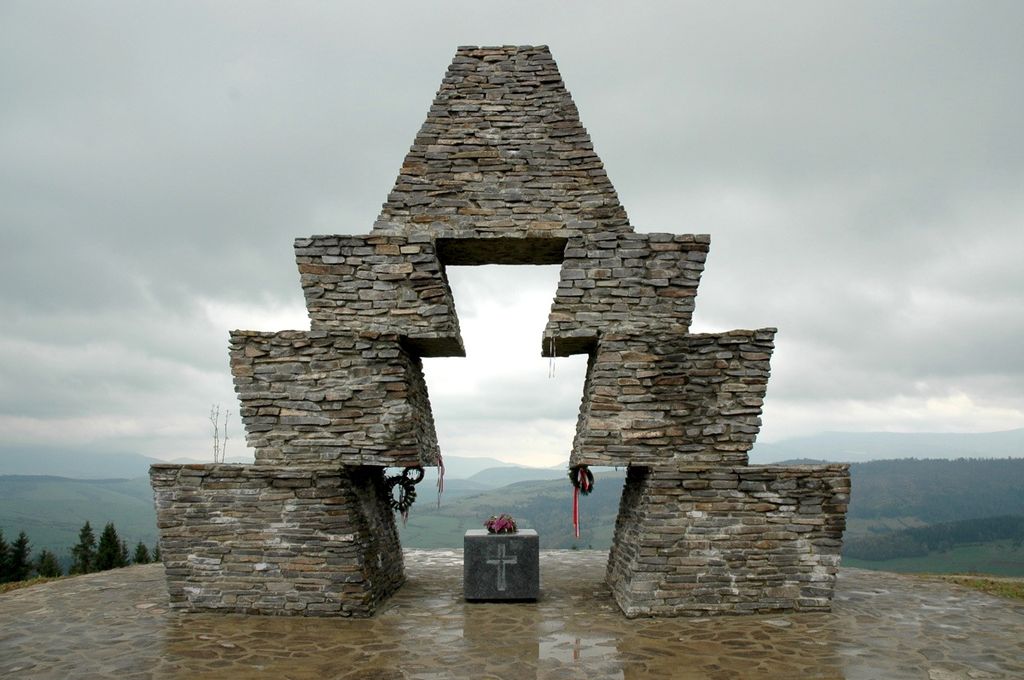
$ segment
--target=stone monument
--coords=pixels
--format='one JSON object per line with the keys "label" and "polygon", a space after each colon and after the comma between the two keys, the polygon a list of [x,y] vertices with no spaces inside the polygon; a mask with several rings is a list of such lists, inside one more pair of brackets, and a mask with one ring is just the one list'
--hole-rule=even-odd
{"label": "stone monument", "polygon": [[546,46],[459,47],[371,234],[360,236],[323,235],[296,239],[295,254],[311,322],[311,331],[233,331],[230,340],[231,368],[255,465],[153,465],[151,472],[171,605],[186,610],[278,614],[367,616],[403,583],[403,557],[384,485],[384,467],[436,466],[439,454],[421,358],[464,355],[446,265],[561,264],[560,279],[541,344],[543,356],[589,355],[571,465],[626,465],[628,472],[606,574],[616,599],[626,616],[829,610],[850,491],[847,466],[747,466],[747,455],[759,429],[775,328],[690,335],[689,327],[710,241],[706,234],[634,233]]}
{"label": "stone monument", "polygon": [[539,538],[536,531],[527,529],[519,530],[514,533],[490,533],[482,529],[470,529],[464,535],[464,597],[468,600],[536,600],[539,595]]}

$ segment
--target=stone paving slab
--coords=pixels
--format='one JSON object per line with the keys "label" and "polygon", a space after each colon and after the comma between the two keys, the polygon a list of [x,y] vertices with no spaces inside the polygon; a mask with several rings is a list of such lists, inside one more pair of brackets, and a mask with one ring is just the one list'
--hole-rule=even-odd
{"label": "stone paving slab", "polygon": [[603,583],[607,554],[599,551],[542,551],[541,556],[541,597],[536,603],[467,603],[462,600],[462,550],[428,551],[408,550],[405,555],[408,583],[370,620],[314,619],[178,613],[169,611],[162,566],[147,565],[61,580],[0,595],[0,677],[39,678],[371,678],[376,680],[470,678],[625,678],[864,678],[949,680],[972,678],[1024,678],[1024,605],[952,585],[886,573],[849,569],[840,571],[833,612],[766,616],[626,620]]}

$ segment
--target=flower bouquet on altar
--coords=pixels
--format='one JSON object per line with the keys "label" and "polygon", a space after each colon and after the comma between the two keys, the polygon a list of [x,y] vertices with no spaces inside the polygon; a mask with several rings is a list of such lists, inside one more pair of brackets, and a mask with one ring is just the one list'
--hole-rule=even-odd
{"label": "flower bouquet on altar", "polygon": [[512,516],[506,513],[503,513],[497,516],[492,516],[483,523],[488,532],[492,534],[511,534],[517,532],[517,528],[516,523]]}

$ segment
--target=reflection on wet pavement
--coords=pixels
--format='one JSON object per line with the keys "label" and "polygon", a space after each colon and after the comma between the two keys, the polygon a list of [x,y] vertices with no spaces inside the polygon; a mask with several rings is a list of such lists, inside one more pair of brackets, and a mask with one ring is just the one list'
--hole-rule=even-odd
{"label": "reflection on wet pavement", "polygon": [[150,565],[73,578],[0,595],[0,674],[33,678],[98,677],[215,678],[226,677],[424,679],[465,678],[864,678],[1024,678],[1024,605],[943,583],[852,569],[841,570],[833,613],[735,617],[626,620],[619,612],[603,582],[607,553],[592,551],[545,551],[541,553],[541,599],[534,603],[465,603],[461,597],[461,551],[406,551],[407,584],[370,620],[279,618],[168,612],[161,566]]}

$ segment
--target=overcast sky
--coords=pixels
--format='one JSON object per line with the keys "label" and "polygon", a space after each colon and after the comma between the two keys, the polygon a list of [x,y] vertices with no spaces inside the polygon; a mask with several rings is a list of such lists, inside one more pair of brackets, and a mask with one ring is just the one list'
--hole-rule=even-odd
{"label": "overcast sky", "polygon": [[[369,232],[458,44],[548,44],[636,230],[711,233],[712,246],[697,302],[694,331],[779,327],[762,435],[765,442],[827,430],[990,431],[1024,426],[1024,2],[518,3],[44,2],[4,1],[0,9],[0,438],[3,444],[136,452],[163,458],[209,457],[208,407],[215,402],[238,413],[227,362],[227,330],[308,328],[291,243],[297,235]],[[450,272],[469,358],[425,361],[443,452],[550,465],[567,459],[582,389],[583,360],[558,359],[553,380],[539,354],[540,337],[558,275],[555,267],[451,268]],[[234,417],[228,454],[241,454],[241,427]]]}

